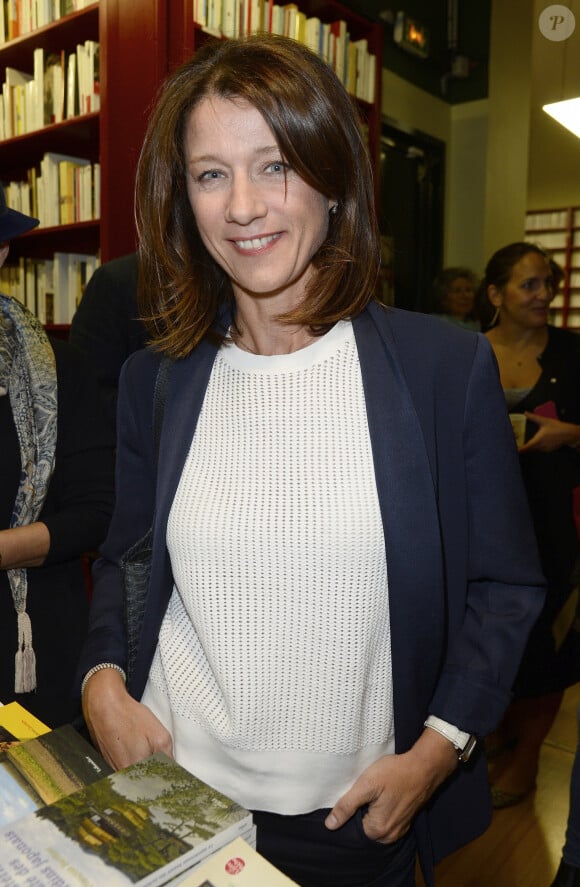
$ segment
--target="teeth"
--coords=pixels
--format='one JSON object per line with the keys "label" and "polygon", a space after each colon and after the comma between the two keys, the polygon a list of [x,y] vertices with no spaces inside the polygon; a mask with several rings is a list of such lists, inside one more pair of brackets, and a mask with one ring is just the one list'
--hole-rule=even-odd
{"label": "teeth", "polygon": [[271,242],[275,239],[275,235],[271,235],[266,237],[260,238],[255,238],[248,240],[241,241],[237,241],[237,246],[242,249],[257,249],[261,248]]}

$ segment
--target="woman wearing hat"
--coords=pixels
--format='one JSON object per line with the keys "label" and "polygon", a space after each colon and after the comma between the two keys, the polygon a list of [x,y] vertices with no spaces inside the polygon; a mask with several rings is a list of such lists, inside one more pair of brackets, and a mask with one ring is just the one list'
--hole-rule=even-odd
{"label": "woman wearing hat", "polygon": [[[113,443],[109,429],[101,415],[96,384],[80,353],[63,341],[49,340],[38,320],[18,301],[0,293],[0,451],[3,455],[0,476],[0,703],[16,700],[51,727],[73,720],[78,712],[70,690],[78,654],[85,634],[88,604],[81,555],[98,547],[106,533],[113,504]],[[38,220],[7,207],[4,191],[0,186],[0,268],[7,259],[10,240],[36,227]]]}

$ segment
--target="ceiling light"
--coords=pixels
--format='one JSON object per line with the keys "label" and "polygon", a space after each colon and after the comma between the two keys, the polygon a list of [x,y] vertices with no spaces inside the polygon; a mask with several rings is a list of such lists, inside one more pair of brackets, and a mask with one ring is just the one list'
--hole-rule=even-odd
{"label": "ceiling light", "polygon": [[543,110],[568,129],[576,136],[580,138],[580,96],[572,99],[557,102],[544,105]]}

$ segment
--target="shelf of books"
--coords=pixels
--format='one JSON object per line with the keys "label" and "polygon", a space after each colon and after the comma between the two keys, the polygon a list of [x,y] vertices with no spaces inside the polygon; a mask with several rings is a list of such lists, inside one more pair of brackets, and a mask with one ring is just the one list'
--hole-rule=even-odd
{"label": "shelf of books", "polygon": [[[357,103],[374,168],[378,172],[380,134],[380,102],[383,38],[381,25],[362,16],[334,0],[301,0],[300,4],[292,3],[280,4],[265,0],[169,0],[169,59],[171,68],[191,56],[205,40],[241,36],[259,32],[278,33],[290,36],[309,46],[331,65]],[[375,177],[378,186],[378,173]]]}
{"label": "shelf of books", "polygon": [[[0,0],[0,171],[9,206],[41,219],[38,228],[12,241],[8,262],[0,274],[0,289],[23,300],[40,319],[58,332],[70,322],[85,283],[98,263],[134,250],[133,199],[134,171],[146,123],[146,110],[166,71],[165,17],[156,0],[141,0],[137,6],[117,0],[30,0]],[[142,65],[142,46],[150,47],[147,66]]]}
{"label": "shelf of books", "polygon": [[551,305],[551,324],[580,331],[580,207],[566,207],[562,208],[529,211],[526,215],[525,239],[541,246],[562,269],[564,277]]}

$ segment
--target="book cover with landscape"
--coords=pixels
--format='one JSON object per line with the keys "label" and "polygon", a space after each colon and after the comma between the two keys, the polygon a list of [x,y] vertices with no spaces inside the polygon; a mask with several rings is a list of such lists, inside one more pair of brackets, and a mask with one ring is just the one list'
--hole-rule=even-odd
{"label": "book cover with landscape", "polygon": [[50,804],[111,773],[112,769],[90,743],[86,740],[70,725],[65,725],[35,738],[12,745],[0,753],[0,826],[4,826],[45,805]]}
{"label": "book cover with landscape", "polygon": [[5,887],[33,884],[37,887],[121,887],[134,884],[150,887],[166,883],[179,873],[186,871],[237,836],[253,841],[254,831],[251,813],[201,781],[164,754],[159,753],[105,777],[0,829],[0,883]]}

